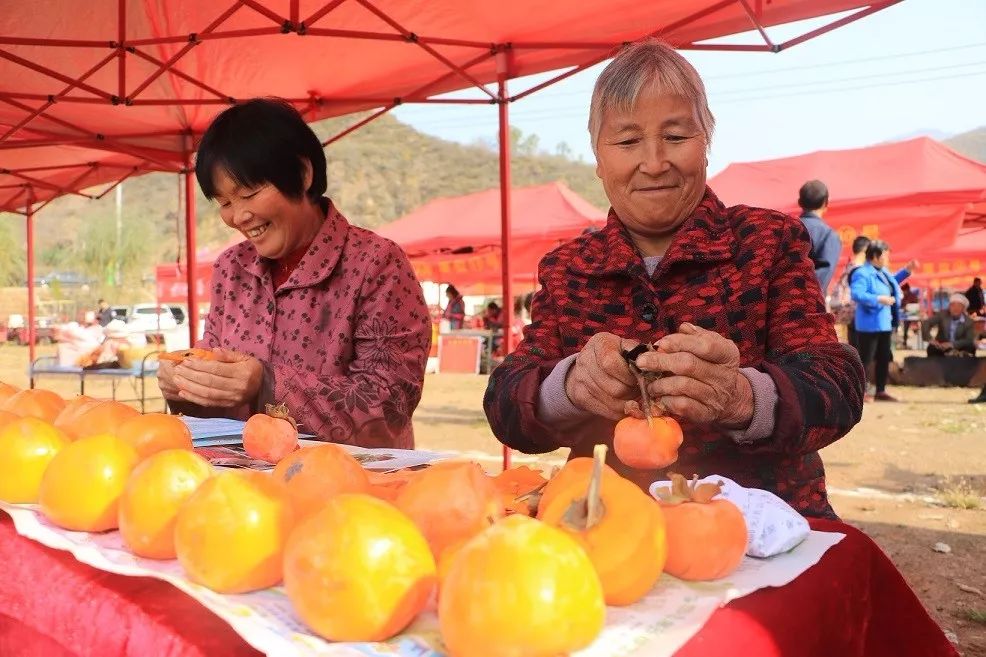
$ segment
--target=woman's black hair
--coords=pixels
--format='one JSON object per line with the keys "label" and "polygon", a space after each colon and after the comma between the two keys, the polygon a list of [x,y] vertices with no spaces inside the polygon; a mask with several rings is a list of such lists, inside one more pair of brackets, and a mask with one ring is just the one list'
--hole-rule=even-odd
{"label": "woman's black hair", "polygon": [[890,250],[889,244],[882,240],[872,240],[866,249],[866,259],[869,261],[881,257],[885,252]]}
{"label": "woman's black hair", "polygon": [[457,289],[454,285],[449,284],[446,289],[446,295],[450,294],[454,297],[458,297],[459,293]]}
{"label": "woman's black hair", "polygon": [[[285,196],[297,200],[306,195],[313,200],[323,196],[327,188],[326,159],[320,141],[295,108],[284,100],[273,98],[256,98],[229,108],[218,115],[207,129],[199,145],[195,170],[197,180],[205,196],[211,199],[217,195],[214,178],[217,168],[225,171],[239,185],[250,188],[266,183],[272,184]],[[312,181],[308,188],[304,189],[304,160],[310,162],[312,169]]]}

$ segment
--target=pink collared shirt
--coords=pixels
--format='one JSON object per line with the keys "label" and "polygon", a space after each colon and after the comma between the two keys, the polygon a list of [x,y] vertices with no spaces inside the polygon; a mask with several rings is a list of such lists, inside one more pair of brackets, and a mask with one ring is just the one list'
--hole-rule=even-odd
{"label": "pink collared shirt", "polygon": [[[414,448],[411,416],[420,400],[425,366],[430,347],[431,323],[420,285],[403,251],[393,242],[364,229],[351,226],[330,202],[325,221],[305,254],[285,283],[274,291],[270,260],[260,257],[248,240],[226,250],[217,260],[212,278],[211,305],[203,338],[196,347],[223,347],[252,355],[264,364],[264,382],[256,405],[220,411],[227,416],[245,418],[271,402],[286,403],[304,433],[316,434],[320,440],[373,447]],[[181,412],[216,415],[216,410],[179,404]]]}

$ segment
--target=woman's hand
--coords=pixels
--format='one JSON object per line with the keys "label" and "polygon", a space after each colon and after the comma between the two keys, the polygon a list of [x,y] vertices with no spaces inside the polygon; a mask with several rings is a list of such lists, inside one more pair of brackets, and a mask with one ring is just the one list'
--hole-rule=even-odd
{"label": "woman's hand", "polygon": [[882,305],[889,306],[894,304],[895,300],[893,296],[887,295],[881,295],[877,297],[878,303]]}
{"label": "woman's hand", "polygon": [[163,395],[164,399],[171,401],[180,401],[179,390],[178,386],[174,383],[175,363],[167,360],[160,360],[157,376],[158,385]]}
{"label": "woman's hand", "polygon": [[658,401],[671,414],[696,423],[716,424],[725,428],[736,429],[747,427],[754,416],[752,388],[747,378],[739,372],[740,356],[736,344],[719,334],[685,322],[679,328],[679,332],[660,339],[656,344],[657,350],[641,353],[636,362],[641,370],[664,373],[662,377],[650,383],[648,389],[650,396]]}
{"label": "woman's hand", "polygon": [[635,378],[621,352],[621,348],[631,348],[637,345],[636,341],[624,340],[614,334],[602,332],[593,336],[579,353],[568,372],[565,383],[565,391],[571,402],[577,407],[609,419],[618,420],[624,417],[624,407],[627,400],[639,397],[639,388]]}
{"label": "woman's hand", "polygon": [[259,360],[247,354],[225,349],[214,349],[216,360],[206,360],[193,357],[186,359],[174,367],[174,372],[168,385],[172,385],[178,389],[177,400],[192,402],[201,406],[227,408],[253,402],[260,388],[263,378],[263,366]]}

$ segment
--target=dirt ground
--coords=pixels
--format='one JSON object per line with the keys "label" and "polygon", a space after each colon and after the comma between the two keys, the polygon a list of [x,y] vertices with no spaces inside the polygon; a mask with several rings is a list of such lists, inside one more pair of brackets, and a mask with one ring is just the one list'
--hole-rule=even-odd
{"label": "dirt ground", "polygon": [[[962,655],[986,657],[986,498],[986,404],[968,405],[975,389],[891,387],[890,391],[902,402],[867,404],[862,421],[850,434],[823,451],[833,506],[844,520],[864,530],[890,556],[931,613],[955,637]],[[414,418],[418,446],[425,449],[456,450],[495,469],[502,450],[488,427],[481,405],[486,376],[428,375],[423,398]],[[0,346],[0,380],[21,386],[27,385],[27,348]],[[68,396],[78,392],[77,380],[51,377],[39,380],[38,384]],[[548,466],[564,462],[564,450],[540,456],[514,455],[515,462]],[[97,381],[87,386],[87,394],[109,397],[111,390],[108,382]],[[123,382],[117,392],[132,398],[135,389]],[[949,547],[947,552],[934,551],[939,542]],[[38,355],[52,353],[52,347],[41,347]],[[157,400],[147,410],[160,410]]]}

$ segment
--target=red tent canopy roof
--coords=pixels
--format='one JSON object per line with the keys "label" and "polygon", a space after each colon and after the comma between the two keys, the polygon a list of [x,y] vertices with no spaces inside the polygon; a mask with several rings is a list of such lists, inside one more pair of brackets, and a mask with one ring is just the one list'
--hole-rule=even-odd
{"label": "red tent canopy roof", "polygon": [[[500,198],[499,187],[467,195],[435,199],[397,220],[377,230],[378,234],[393,240],[411,255],[437,252],[444,249],[478,248],[500,244]],[[592,205],[558,181],[543,185],[511,189],[511,202],[513,212],[511,237],[518,242],[559,242],[576,236],[586,229],[601,227],[605,223],[606,213]]]}
{"label": "red tent canopy roof", "polygon": [[819,179],[827,185],[830,195],[830,212],[836,213],[840,208],[869,204],[912,206],[916,204],[943,205],[986,204],[986,165],[963,156],[934,140],[924,137],[856,149],[819,151],[793,157],[755,162],[731,164],[708,182],[726,205],[743,204],[796,213],[798,190],[808,180]]}
{"label": "red tent canopy roof", "polygon": [[[453,0],[231,0],[221,3],[186,0],[92,0],[43,0],[7,4],[0,16],[0,210],[18,210],[31,200],[42,201],[148,170],[181,170],[194,150],[195,141],[216,114],[234,100],[270,94],[290,99],[312,120],[378,107],[386,110],[405,102],[450,102],[435,95],[471,87],[473,98],[454,102],[506,103],[484,86],[501,75],[511,78],[572,66],[574,72],[608,58],[622,43],[658,33],[676,47],[776,51],[891,5],[901,0],[718,0],[571,2],[567,0],[472,2]],[[858,8],[858,12],[784,43],[752,45],[702,44],[705,40]],[[37,167],[92,164],[89,171]]]}

